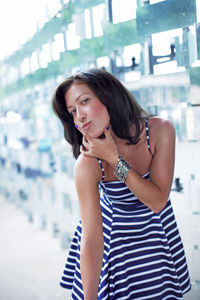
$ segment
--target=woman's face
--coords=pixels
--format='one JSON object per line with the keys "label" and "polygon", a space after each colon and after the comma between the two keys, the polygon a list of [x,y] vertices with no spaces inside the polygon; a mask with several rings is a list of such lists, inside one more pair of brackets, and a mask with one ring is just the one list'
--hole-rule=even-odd
{"label": "woman's face", "polygon": [[107,109],[101,102],[90,88],[86,84],[80,83],[73,83],[68,90],[65,95],[65,101],[68,111],[73,117],[74,122],[79,131],[83,134],[86,132],[92,137],[97,137],[101,136],[104,131],[105,127],[109,125],[110,119]]}

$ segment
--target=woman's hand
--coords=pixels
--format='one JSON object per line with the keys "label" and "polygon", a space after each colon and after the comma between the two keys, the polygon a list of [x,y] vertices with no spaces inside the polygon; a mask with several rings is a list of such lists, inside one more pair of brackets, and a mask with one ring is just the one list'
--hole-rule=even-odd
{"label": "woman's hand", "polygon": [[109,127],[105,127],[104,132],[105,138],[94,138],[90,136],[86,133],[83,136],[83,140],[82,145],[80,150],[83,155],[99,158],[107,162],[112,166],[114,167],[115,164],[119,155],[118,149],[112,136]]}

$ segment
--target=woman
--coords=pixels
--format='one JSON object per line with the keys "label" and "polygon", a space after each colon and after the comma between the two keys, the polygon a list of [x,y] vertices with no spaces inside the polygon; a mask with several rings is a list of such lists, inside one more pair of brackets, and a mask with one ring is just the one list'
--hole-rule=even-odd
{"label": "woman", "polygon": [[154,299],[183,299],[183,294],[190,290],[190,284],[184,252],[169,198],[173,175],[174,165],[175,133],[173,125],[169,121],[148,115],[139,105],[126,88],[113,76],[104,70],[92,69],[66,78],[58,87],[53,98],[53,108],[63,125],[66,140],[71,144],[76,161],[74,172],[75,183],[80,206],[81,220],[74,235],[61,282],[61,286],[68,289],[73,289],[71,299],[83,299],[87,300],[102,299]]}

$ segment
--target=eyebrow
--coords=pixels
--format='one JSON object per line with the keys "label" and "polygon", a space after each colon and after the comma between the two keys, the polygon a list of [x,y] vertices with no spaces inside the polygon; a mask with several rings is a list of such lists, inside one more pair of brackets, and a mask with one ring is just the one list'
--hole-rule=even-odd
{"label": "eyebrow", "polygon": [[[75,104],[81,96],[85,94],[89,94],[86,92],[85,92],[81,94],[75,99]],[[74,107],[71,105],[67,106],[66,105],[67,109]]]}

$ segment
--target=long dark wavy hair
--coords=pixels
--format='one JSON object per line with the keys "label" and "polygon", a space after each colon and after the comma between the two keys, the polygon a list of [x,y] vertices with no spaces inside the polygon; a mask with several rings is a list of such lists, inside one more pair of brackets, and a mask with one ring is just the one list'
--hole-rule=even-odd
{"label": "long dark wavy hair", "polygon": [[[79,83],[86,84],[106,107],[110,117],[110,124],[115,135],[122,139],[128,140],[130,144],[135,144],[139,141],[139,137],[144,125],[144,118],[148,117],[148,113],[144,111],[134,97],[118,79],[108,72],[102,69],[90,69],[90,70],[71,75],[59,84],[53,96],[52,105],[54,113],[58,116],[62,123],[64,128],[64,138],[71,144],[74,157],[77,158],[80,153],[80,146],[82,143],[82,133],[75,128],[72,115],[67,110],[65,99],[65,94],[73,83]],[[132,125],[135,125],[135,134],[131,135],[131,129]]]}

